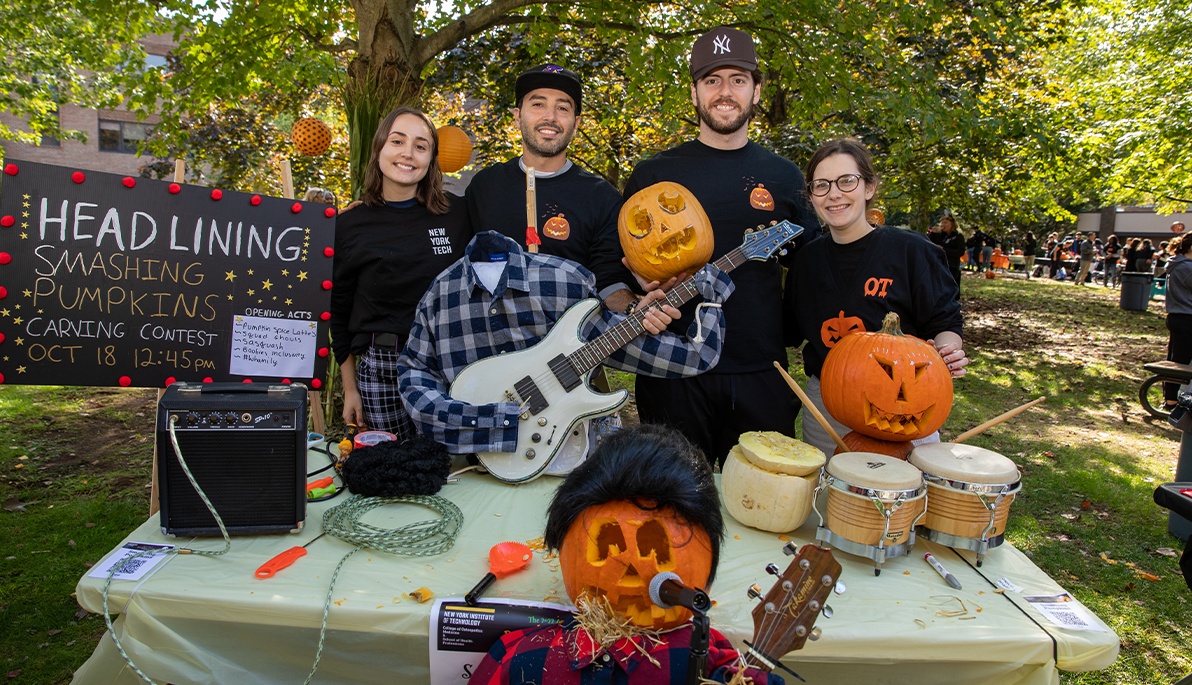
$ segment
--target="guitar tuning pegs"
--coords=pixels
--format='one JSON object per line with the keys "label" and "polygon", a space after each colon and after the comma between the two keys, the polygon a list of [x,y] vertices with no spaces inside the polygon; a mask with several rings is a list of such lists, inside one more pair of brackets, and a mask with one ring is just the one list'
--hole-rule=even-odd
{"label": "guitar tuning pegs", "polygon": [[779,254],[785,256],[788,252],[788,250],[784,248],[779,251]]}
{"label": "guitar tuning pegs", "polygon": [[784,546],[782,551],[785,555],[790,556],[795,556],[798,552],[798,546],[793,542],[787,542]]}
{"label": "guitar tuning pegs", "polygon": [[770,562],[765,568],[768,573],[775,576],[780,576],[781,572],[780,568],[776,565]]}
{"label": "guitar tuning pegs", "polygon": [[745,229],[744,233],[747,235],[751,234],[755,231],[752,229]]}
{"label": "guitar tuning pegs", "polygon": [[847,588],[843,580],[838,580],[835,584],[834,592],[839,595],[846,593]]}
{"label": "guitar tuning pegs", "polygon": [[808,640],[812,641],[816,641],[822,636],[822,630],[818,627],[814,627],[808,636]]}
{"label": "guitar tuning pegs", "polygon": [[831,606],[827,604],[825,604],[822,609],[822,615],[826,618],[832,618],[834,612]]}
{"label": "guitar tuning pegs", "polygon": [[750,598],[755,600],[761,597],[762,590],[761,586],[757,584],[753,584],[747,589],[747,594]]}

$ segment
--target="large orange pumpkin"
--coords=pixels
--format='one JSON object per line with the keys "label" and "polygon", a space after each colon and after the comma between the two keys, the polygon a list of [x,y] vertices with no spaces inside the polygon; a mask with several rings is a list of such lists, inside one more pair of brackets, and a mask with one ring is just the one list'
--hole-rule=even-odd
{"label": "large orange pumpkin", "polygon": [[953,399],[952,377],[945,363],[931,344],[900,332],[898,314],[887,313],[880,332],[855,332],[840,339],[826,356],[821,373],[821,393],[825,407],[834,418],[854,431],[885,441],[908,441],[929,436],[941,427],[949,415]]}
{"label": "large orange pumpkin", "polygon": [[301,118],[294,123],[291,132],[291,137],[296,149],[303,154],[314,156],[320,155],[326,152],[332,142],[332,134],[330,128],[320,120],[313,118]]}
{"label": "large orange pumpkin", "polygon": [[690,612],[681,606],[663,610],[651,602],[648,592],[650,581],[660,572],[674,572],[689,586],[704,588],[711,572],[712,550],[710,538],[703,528],[686,523],[669,507],[647,510],[628,500],[617,500],[587,508],[570,526],[559,551],[560,567],[568,596],[575,602],[583,595],[593,599],[605,596],[616,613],[629,619],[636,625],[656,630],[678,626],[690,619]]}
{"label": "large orange pumpkin", "polygon": [[683,272],[690,274],[703,267],[710,259],[714,245],[714,238],[710,221],[695,196],[681,184],[670,182],[660,182],[637,192],[624,203],[619,215],[618,227],[621,246],[631,269],[648,281],[664,282]]}
{"label": "large orange pumpkin", "polygon": [[438,160],[440,168],[443,173],[455,173],[468,164],[472,155],[473,145],[467,134],[459,127],[447,125],[437,128],[438,140]]}
{"label": "large orange pumpkin", "polygon": [[901,441],[897,442],[877,439],[852,430],[841,438],[848,449],[843,449],[837,446],[835,450],[834,455],[846,452],[863,452],[881,454],[906,461],[910,453],[914,448],[913,442]]}

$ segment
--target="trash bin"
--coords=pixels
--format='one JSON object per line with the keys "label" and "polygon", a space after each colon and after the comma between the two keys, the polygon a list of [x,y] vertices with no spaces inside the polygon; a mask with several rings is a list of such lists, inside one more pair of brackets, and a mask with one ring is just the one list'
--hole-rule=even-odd
{"label": "trash bin", "polygon": [[1147,272],[1122,272],[1120,276],[1120,308],[1124,310],[1141,311],[1147,311],[1151,292],[1151,286],[1152,274]]}

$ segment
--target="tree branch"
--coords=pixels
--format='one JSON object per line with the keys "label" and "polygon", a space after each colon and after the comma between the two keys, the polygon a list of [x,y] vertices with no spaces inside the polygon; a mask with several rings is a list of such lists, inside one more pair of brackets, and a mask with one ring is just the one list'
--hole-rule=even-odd
{"label": "tree branch", "polygon": [[351,39],[345,38],[342,42],[333,44],[322,42],[322,35],[316,35],[307,29],[302,27],[295,27],[296,32],[306,38],[312,48],[320,51],[334,54],[339,53],[356,51],[358,47],[357,42]]}
{"label": "tree branch", "polygon": [[1192,199],[1176,197],[1146,188],[1128,185],[1123,185],[1122,187],[1141,192],[1151,196],[1163,198],[1175,202],[1179,202],[1187,204],[1192,204]]}
{"label": "tree branch", "polygon": [[537,4],[576,4],[592,0],[492,0],[488,4],[479,7],[442,28],[418,41],[417,46],[412,52],[411,64],[419,71],[438,55],[452,48],[465,38],[474,35],[494,26],[509,12],[527,6]]}

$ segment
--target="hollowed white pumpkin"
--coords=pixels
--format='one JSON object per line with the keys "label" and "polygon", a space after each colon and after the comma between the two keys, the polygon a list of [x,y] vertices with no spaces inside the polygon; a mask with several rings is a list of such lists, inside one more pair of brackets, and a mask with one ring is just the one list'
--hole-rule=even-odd
{"label": "hollowed white pumpkin", "polygon": [[772,472],[751,464],[739,445],[732,448],[722,470],[721,491],[726,507],[735,520],[747,526],[770,532],[783,533],[799,528],[807,519],[812,509],[814,491],[820,474],[816,472],[803,476],[798,476]]}

